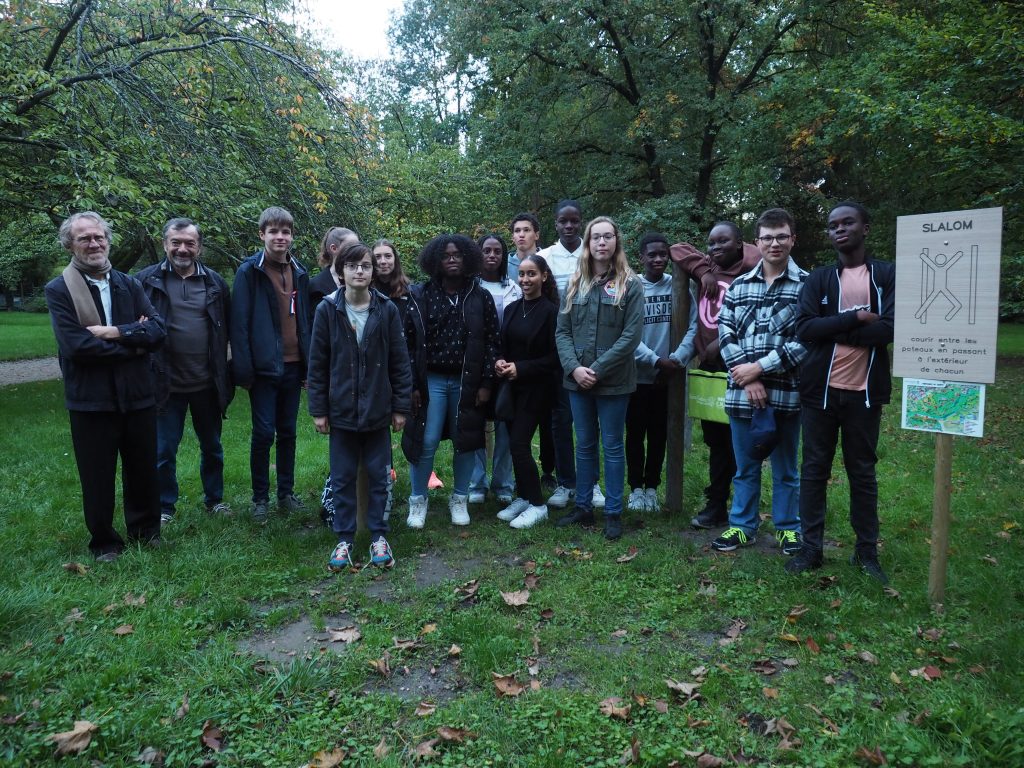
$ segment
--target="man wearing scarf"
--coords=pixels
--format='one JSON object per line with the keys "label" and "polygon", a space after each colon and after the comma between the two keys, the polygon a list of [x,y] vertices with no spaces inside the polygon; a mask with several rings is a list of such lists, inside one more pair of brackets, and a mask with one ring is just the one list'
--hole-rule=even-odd
{"label": "man wearing scarf", "polygon": [[109,257],[112,232],[110,225],[96,213],[89,211],[74,214],[64,221],[59,230],[60,244],[73,255],[61,276],[46,285],[45,294],[58,347],[74,451],[81,484],[85,522],[91,536],[89,548],[99,562],[112,562],[126,546],[113,524],[117,462],[121,459],[124,515],[128,541],[158,545],[160,529],[159,489],[156,465],[156,397],[149,353],[159,347],[165,339],[165,326],[135,279],[112,268]]}

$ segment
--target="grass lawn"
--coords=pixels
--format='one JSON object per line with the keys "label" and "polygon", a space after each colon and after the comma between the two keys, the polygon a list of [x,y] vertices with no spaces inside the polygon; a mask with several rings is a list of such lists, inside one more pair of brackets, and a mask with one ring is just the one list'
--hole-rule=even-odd
{"label": "grass lawn", "polygon": [[0,312],[0,361],[16,360],[49,357],[56,355],[57,350],[48,313],[14,312]]}
{"label": "grass lawn", "polygon": [[[691,532],[687,521],[700,500],[707,458],[698,436],[686,464],[685,518],[628,516],[625,538],[609,545],[595,532],[556,529],[549,524],[518,533],[495,520],[493,503],[476,509],[471,527],[449,526],[443,492],[432,498],[426,530],[409,532],[401,504],[393,517],[396,569],[329,576],[324,567],[334,538],[312,520],[326,465],[326,440],[314,434],[307,416],[300,421],[298,480],[312,510],[257,527],[246,518],[248,401],[240,392],[226,424],[227,484],[235,517],[211,519],[202,510],[194,436],[187,434],[178,460],[183,497],[165,549],[131,551],[114,565],[96,565],[88,555],[66,416],[57,382],[0,388],[0,545],[6,554],[0,566],[0,765],[57,765],[51,736],[86,720],[95,726],[88,749],[60,764],[129,766],[161,752],[164,765],[280,766],[331,765],[409,765],[419,753],[426,764],[453,766],[649,766],[734,764],[831,766],[950,766],[1024,766],[1024,527],[1018,499],[1024,478],[1023,358],[1001,358],[997,384],[989,388],[985,438],[954,440],[952,543],[946,604],[936,610],[926,601],[934,437],[898,428],[898,403],[888,409],[880,445],[880,492],[888,591],[846,564],[853,540],[844,510],[845,478],[837,463],[826,537],[835,540],[823,569],[806,578],[787,578],[767,524],[756,546],[729,557],[709,551],[710,534]],[[502,595],[527,589],[528,603],[510,607]],[[399,461],[398,498],[408,493],[404,462]],[[450,460],[442,455],[438,474],[450,483]],[[361,536],[356,549],[364,561],[367,541]]]}

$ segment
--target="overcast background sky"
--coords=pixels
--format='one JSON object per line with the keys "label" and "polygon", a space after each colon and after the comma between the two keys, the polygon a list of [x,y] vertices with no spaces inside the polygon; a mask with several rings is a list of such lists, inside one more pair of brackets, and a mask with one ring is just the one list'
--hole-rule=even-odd
{"label": "overcast background sky", "polygon": [[387,33],[391,14],[400,11],[404,0],[308,0],[309,11],[319,23],[318,36],[331,48],[343,48],[355,56],[362,58],[387,57],[389,52]]}

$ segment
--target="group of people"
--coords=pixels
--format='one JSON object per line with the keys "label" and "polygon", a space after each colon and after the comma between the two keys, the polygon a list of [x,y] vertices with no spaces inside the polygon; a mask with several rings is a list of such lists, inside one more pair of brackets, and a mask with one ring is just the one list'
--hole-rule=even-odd
{"label": "group of people", "polygon": [[[789,258],[796,236],[792,216],[777,208],[757,219],[755,245],[744,244],[739,226],[721,221],[709,233],[706,251],[650,232],[638,243],[640,273],[632,270],[615,221],[600,215],[585,225],[580,203],[563,199],[555,208],[556,242],[540,250],[541,226],[535,214],[519,213],[509,227],[514,251],[500,234],[437,236],[418,254],[424,282],[411,285],[391,241],[366,245],[349,229],[334,227],[322,237],[319,274],[312,277],[292,253],[294,220],[285,208],[268,207],[258,220],[262,249],[239,265],[232,288],[200,259],[203,237],[196,222],[177,217],[163,228],[164,260],[131,277],[110,268],[110,227],[96,212],[75,213],[61,225],[60,240],[73,259],[46,290],[61,363],[91,550],[99,561],[115,560],[126,545],[113,526],[115,467],[121,455],[127,539],[158,546],[161,526],[173,523],[178,495],[176,456],[189,410],[201,450],[200,472],[207,511],[225,514],[221,425],[236,385],[248,391],[252,418],[250,461],[253,519],[264,523],[271,512],[270,450],[276,446],[276,504],[284,512],[305,508],[295,489],[296,428],[303,385],[314,427],[329,438],[329,471],[322,498],[337,539],[327,566],[337,572],[353,566],[358,473],[365,469],[369,563],[390,568],[395,559],[387,540],[395,474],[390,431],[399,432],[409,471],[408,527],[425,526],[436,451],[444,438],[453,441],[450,523],[469,525],[471,507],[493,494],[502,506],[497,516],[514,528],[528,528],[548,519],[549,508],[563,509],[555,524],[592,526],[601,510],[606,539],[621,537],[623,510],[656,511],[667,437],[668,387],[680,385],[688,367],[727,373],[726,418],[701,422],[710,458],[705,508],[691,521],[698,528],[725,527],[711,547],[726,552],[755,542],[762,461],[770,457],[773,476],[772,512],[776,536],[793,573],[821,566],[826,489],[840,432],[851,491],[850,518],[858,539],[853,561],[880,579],[875,463],[880,414],[890,386],[887,349],[893,330],[893,267],[866,256],[867,211],[855,203],[842,203],[829,214],[829,232],[839,257],[837,265],[807,274]],[[673,261],[694,278],[687,334],[674,349],[670,344]],[[796,471],[801,425],[805,442],[802,471]],[[539,432],[539,466],[532,447]]]}

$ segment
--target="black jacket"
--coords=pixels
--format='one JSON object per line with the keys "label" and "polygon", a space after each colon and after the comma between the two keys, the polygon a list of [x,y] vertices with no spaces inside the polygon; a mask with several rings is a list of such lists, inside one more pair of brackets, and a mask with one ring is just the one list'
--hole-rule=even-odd
{"label": "black jacket", "polygon": [[[550,407],[561,380],[561,368],[555,341],[555,329],[557,324],[558,304],[542,298],[523,314],[524,303],[521,298],[504,308],[501,332],[501,349],[503,359],[516,364],[517,377],[514,382],[509,382],[516,394],[516,404],[527,405],[532,411]],[[531,330],[527,345],[509,344],[508,329],[512,321],[525,324]]]}
{"label": "black jacket", "polygon": [[[473,281],[462,302],[464,323],[467,329],[455,435],[444,434],[443,438],[452,439],[456,453],[484,448],[485,408],[476,406],[477,392],[482,387],[493,388],[493,365],[500,338],[488,338],[486,316],[488,312],[493,318],[493,327],[497,326],[496,310],[490,293]],[[413,390],[420,394],[420,407],[407,423],[402,438],[402,452],[411,463],[417,463],[421,458],[428,406],[426,338],[426,303],[423,284],[416,284],[409,287],[410,300],[405,322],[405,331],[413,370]]]}
{"label": "black jacket", "polygon": [[[230,291],[224,279],[215,271],[197,263],[197,268],[206,288],[207,303],[208,353],[208,364],[212,383],[217,392],[220,409],[223,414],[233,398],[234,392],[228,369],[228,351],[230,304]],[[148,298],[163,318],[169,317],[170,307],[166,284],[167,272],[172,268],[166,259],[162,262],[145,268],[136,276],[142,285]],[[157,378],[157,389],[158,405],[163,405],[169,395],[168,348],[165,344],[154,356],[154,367]]]}
{"label": "black jacket", "polygon": [[[109,274],[111,294],[111,318],[104,318],[106,324],[118,326],[121,337],[114,341],[99,339],[79,323],[69,291],[62,275],[45,285],[45,294],[58,347],[60,365],[64,382],[65,402],[68,411],[127,412],[151,407],[156,404],[155,384],[149,352],[158,349],[165,339],[164,322],[147,298],[139,281],[113,269]],[[98,289],[90,284],[89,289],[101,318],[104,317]],[[140,323],[140,316],[148,319]]]}
{"label": "black jacket", "polygon": [[823,409],[827,403],[828,383],[837,344],[871,348],[868,363],[866,398],[868,405],[889,403],[891,395],[891,369],[887,346],[893,342],[895,302],[895,267],[891,263],[873,260],[869,257],[867,261],[870,285],[870,310],[881,317],[878,321],[864,326],[858,322],[855,311],[840,312],[840,274],[843,268],[841,263],[815,268],[806,279],[799,297],[796,322],[798,336],[808,350],[800,369],[800,403]]}
{"label": "black jacket", "polygon": [[331,428],[353,431],[372,431],[388,427],[393,413],[410,414],[412,378],[408,354],[397,308],[387,299],[372,291],[369,311],[361,343],[357,340],[347,316],[343,291],[339,290],[324,297],[315,310],[307,376],[308,406],[311,416],[328,416]]}
{"label": "black jacket", "polygon": [[338,286],[329,267],[325,267],[316,275],[309,279],[309,302],[311,309],[314,313],[316,308],[323,298],[337,290]]}
{"label": "black jacket", "polygon": [[[236,273],[232,292],[230,334],[233,374],[236,385],[249,387],[257,376],[279,379],[284,373],[283,350],[280,326],[280,318],[275,287],[263,266],[264,254],[262,250],[242,263]],[[307,365],[310,339],[311,313],[309,305],[309,279],[307,271],[296,259],[292,258],[293,286],[295,293],[298,341],[303,367]]]}

